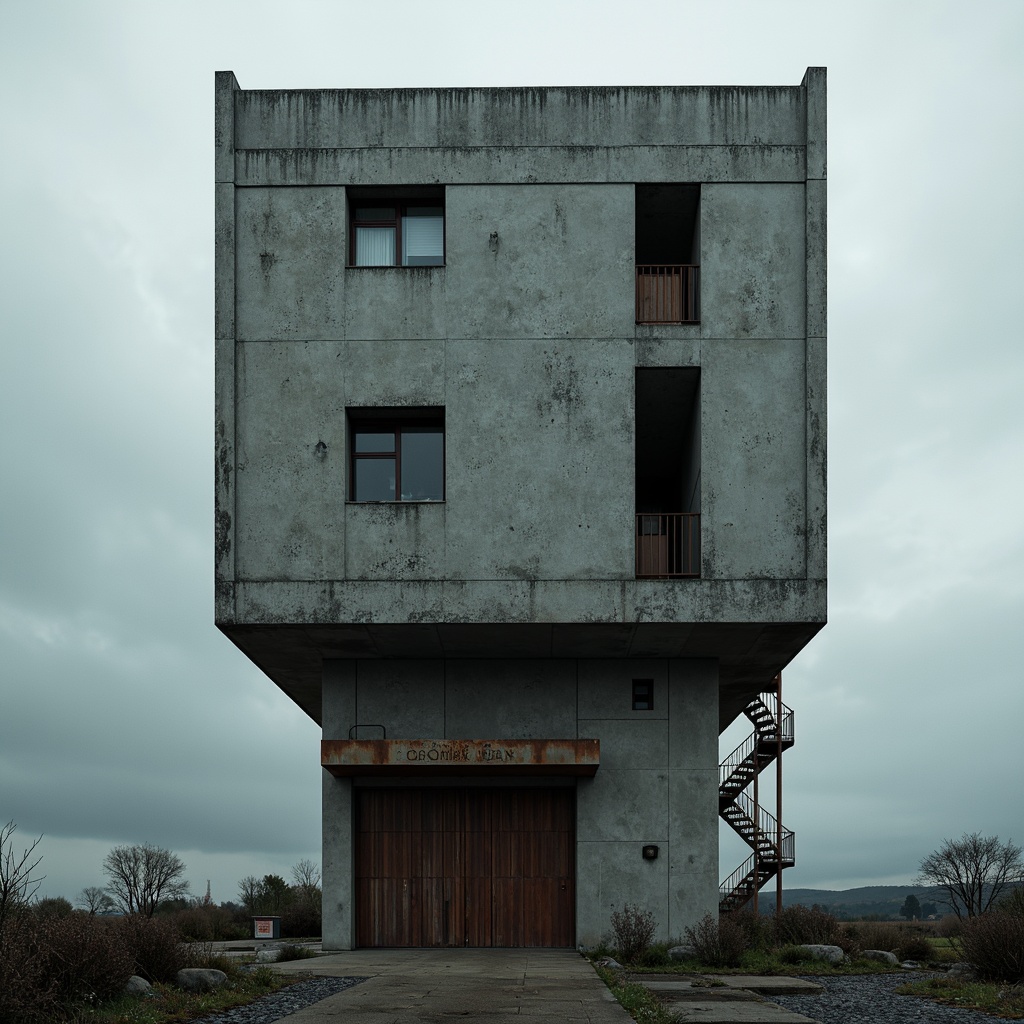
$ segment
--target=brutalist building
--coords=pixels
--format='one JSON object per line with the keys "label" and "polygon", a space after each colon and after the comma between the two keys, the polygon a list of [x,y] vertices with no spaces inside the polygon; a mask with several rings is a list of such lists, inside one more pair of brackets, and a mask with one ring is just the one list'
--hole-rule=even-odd
{"label": "brutalist building", "polygon": [[653,913],[659,938],[675,937],[730,896],[742,872],[720,893],[718,820],[725,804],[717,738],[738,715],[767,707],[761,739],[781,740],[783,707],[762,694],[826,621],[826,223],[825,70],[809,68],[799,86],[244,91],[228,71],[216,83],[216,625],[322,728],[324,946],[563,946],[597,943],[625,901]]}

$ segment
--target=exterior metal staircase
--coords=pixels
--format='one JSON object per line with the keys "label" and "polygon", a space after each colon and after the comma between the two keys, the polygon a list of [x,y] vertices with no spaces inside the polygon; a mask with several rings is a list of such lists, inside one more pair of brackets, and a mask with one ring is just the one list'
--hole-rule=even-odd
{"label": "exterior metal staircase", "polygon": [[[754,732],[730,754],[720,766],[719,814],[754,851],[720,886],[720,912],[739,909],[752,899],[759,890],[785,868],[794,865],[794,833],[779,824],[777,818],[758,805],[756,797],[756,777],[779,758],[794,743],[793,712],[781,700],[776,692],[766,692],[756,697],[743,711],[754,727]],[[755,783],[753,798],[746,792],[751,783]]]}

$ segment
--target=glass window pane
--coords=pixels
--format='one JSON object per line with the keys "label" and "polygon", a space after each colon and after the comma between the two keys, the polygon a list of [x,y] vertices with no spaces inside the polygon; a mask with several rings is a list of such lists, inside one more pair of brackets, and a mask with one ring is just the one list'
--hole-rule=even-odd
{"label": "glass window pane", "polygon": [[444,250],[444,228],[443,209],[434,207],[413,207],[408,209],[402,220],[402,263],[406,266],[429,265],[442,265]]}
{"label": "glass window pane", "polygon": [[387,453],[395,451],[395,435],[393,431],[381,432],[372,432],[359,430],[355,435],[355,453]]}
{"label": "glass window pane", "polygon": [[394,227],[368,227],[356,226],[356,266],[395,266],[396,231]]}
{"label": "glass window pane", "polygon": [[381,207],[377,208],[367,207],[358,207],[355,212],[355,219],[358,221],[395,221],[395,207]]}
{"label": "glass window pane", "polygon": [[444,501],[444,436],[442,430],[432,427],[404,428],[401,434],[402,452],[402,501]]}
{"label": "glass window pane", "polygon": [[395,501],[395,459],[356,459],[355,464],[355,479],[353,501]]}

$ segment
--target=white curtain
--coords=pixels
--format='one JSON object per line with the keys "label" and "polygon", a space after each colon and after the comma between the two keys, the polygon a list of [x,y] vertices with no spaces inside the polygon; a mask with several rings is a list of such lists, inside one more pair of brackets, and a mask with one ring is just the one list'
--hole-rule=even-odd
{"label": "white curtain", "polygon": [[368,227],[356,226],[356,266],[395,266],[395,229],[391,227]]}

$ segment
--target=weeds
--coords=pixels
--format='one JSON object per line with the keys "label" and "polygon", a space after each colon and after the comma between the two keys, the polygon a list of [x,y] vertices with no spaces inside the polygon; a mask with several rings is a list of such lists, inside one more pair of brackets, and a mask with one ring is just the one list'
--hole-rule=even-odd
{"label": "weeds", "polygon": [[979,1011],[1004,1018],[1017,1020],[1024,1019],[1024,990],[1019,986],[1008,987],[986,982],[965,982],[954,978],[938,977],[911,982],[896,989],[897,994],[921,997],[946,1005]]}
{"label": "weeds", "polygon": [[638,1024],[675,1024],[676,1018],[668,1012],[661,1002],[642,984],[627,982],[614,972],[599,966],[596,970],[615,998]]}

